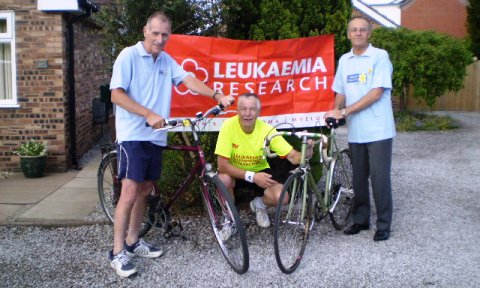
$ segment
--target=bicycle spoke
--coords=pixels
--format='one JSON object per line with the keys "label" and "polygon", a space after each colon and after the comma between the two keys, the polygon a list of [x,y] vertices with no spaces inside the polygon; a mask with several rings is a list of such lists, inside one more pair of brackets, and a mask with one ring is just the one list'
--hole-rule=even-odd
{"label": "bicycle spoke", "polygon": [[109,221],[113,223],[114,212],[117,203],[120,196],[121,185],[116,179],[116,151],[115,150],[108,152],[101,162],[98,170],[97,177],[98,192],[101,206]]}
{"label": "bicycle spoke", "polygon": [[333,168],[333,172],[331,190],[331,199],[330,216],[332,223],[336,229],[342,229],[346,227],[350,218],[351,212],[353,205],[353,200],[354,194],[352,186],[353,177],[352,174],[352,167],[349,152],[348,150],[343,150],[337,155],[337,159]]}
{"label": "bicycle spoke", "polygon": [[231,266],[237,273],[242,274],[248,270],[249,262],[249,258],[244,227],[240,220],[238,213],[235,206],[224,185],[216,175],[212,177],[208,175],[204,177],[204,186],[205,190],[203,194],[204,205],[209,217],[212,230],[223,254]]}
{"label": "bicycle spoke", "polygon": [[304,183],[303,178],[301,173],[297,173],[291,175],[286,181],[278,203],[282,203],[291,195],[289,202],[285,205],[278,204],[276,211],[274,230],[274,238],[275,254],[278,266],[285,273],[292,273],[298,266],[301,260],[307,243],[311,220],[311,200],[309,195],[305,195]]}

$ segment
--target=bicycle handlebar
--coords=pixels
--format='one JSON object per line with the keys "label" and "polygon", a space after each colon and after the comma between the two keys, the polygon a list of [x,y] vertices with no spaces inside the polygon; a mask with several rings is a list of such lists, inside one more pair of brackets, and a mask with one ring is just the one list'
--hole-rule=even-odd
{"label": "bicycle handlebar", "polygon": [[345,118],[339,119],[338,120],[332,117],[329,117],[325,119],[325,123],[326,122],[328,128],[332,128],[335,129],[346,124],[346,122]]}
{"label": "bicycle handlebar", "polygon": [[263,148],[264,152],[269,158],[273,158],[278,156],[277,153],[272,153],[269,146],[273,138],[279,136],[295,136],[306,141],[308,139],[319,139],[318,141],[314,141],[313,145],[315,145],[319,140],[321,144],[329,142],[328,141],[328,137],[325,135],[321,133],[303,132],[304,131],[296,132],[289,132],[283,131],[285,132],[278,132],[273,134],[268,137],[265,138]]}
{"label": "bicycle handlebar", "polygon": [[[219,115],[223,115],[228,113],[235,112],[232,110],[224,111],[225,107],[221,103],[209,109],[205,113],[197,112],[195,117],[190,118],[178,119],[165,119],[165,126],[154,130],[153,133],[157,133],[161,131],[169,130],[177,127],[184,126],[194,126],[198,122],[206,118],[210,115],[218,116]],[[149,127],[148,123],[145,123],[146,126]]]}

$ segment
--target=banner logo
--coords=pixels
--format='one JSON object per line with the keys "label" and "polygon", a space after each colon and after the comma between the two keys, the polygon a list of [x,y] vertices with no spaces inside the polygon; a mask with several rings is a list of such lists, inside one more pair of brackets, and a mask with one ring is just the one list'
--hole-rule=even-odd
{"label": "banner logo", "polygon": [[[288,122],[298,127],[310,127],[318,124],[321,120],[324,112],[333,108],[334,97],[333,92],[330,88],[334,77],[334,45],[333,35],[326,35],[304,38],[270,41],[231,40],[232,39],[181,35],[171,35],[166,51],[187,71],[206,84],[214,90],[220,90],[226,95],[236,96],[248,92],[258,94],[262,103],[261,118],[272,124]],[[189,90],[184,85],[180,85],[173,90],[171,117],[190,117],[194,112],[205,111],[214,104],[211,98],[201,97]],[[216,127],[206,129],[218,130],[221,123],[221,118],[215,118],[212,123]]]}

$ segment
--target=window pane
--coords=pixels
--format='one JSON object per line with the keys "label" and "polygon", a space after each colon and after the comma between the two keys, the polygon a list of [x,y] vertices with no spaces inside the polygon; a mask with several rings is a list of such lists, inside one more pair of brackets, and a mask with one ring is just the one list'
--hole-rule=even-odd
{"label": "window pane", "polygon": [[6,33],[7,31],[7,20],[5,19],[0,19],[0,33]]}
{"label": "window pane", "polygon": [[10,43],[0,43],[0,100],[12,99],[12,71],[11,54],[11,50]]}

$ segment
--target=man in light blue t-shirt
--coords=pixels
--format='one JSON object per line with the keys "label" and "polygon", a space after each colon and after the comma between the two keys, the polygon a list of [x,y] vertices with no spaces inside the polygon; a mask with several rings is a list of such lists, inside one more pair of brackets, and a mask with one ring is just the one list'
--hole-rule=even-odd
{"label": "man in light blue t-shirt", "polygon": [[[110,86],[112,93],[112,102],[116,105],[115,118],[116,126],[118,161],[118,175],[122,182],[121,196],[116,207],[114,219],[114,248],[109,252],[110,264],[119,276],[128,277],[136,273],[136,269],[130,261],[130,256],[138,256],[152,258],[159,257],[163,253],[161,249],[150,245],[138,238],[138,234],[141,222],[145,214],[147,196],[152,190],[154,181],[158,180],[161,174],[162,146],[166,145],[167,133],[152,134],[152,128],[161,128],[164,124],[164,119],[169,117],[173,84],[178,86],[182,83],[194,92],[210,97],[227,107],[233,102],[233,98],[214,91],[199,80],[190,75],[163,50],[171,33],[171,20],[162,12],[156,12],[149,17],[143,30],[144,34],[144,40],[121,51],[114,64]],[[145,127],[147,122],[150,127]]]}
{"label": "man in light blue t-shirt", "polygon": [[349,147],[352,154],[353,176],[353,186],[355,193],[353,212],[353,225],[345,230],[345,234],[353,235],[369,228],[370,211],[369,186],[369,177],[371,182],[377,217],[376,226],[377,230],[374,236],[375,241],[388,240],[390,233],[392,214],[391,169],[393,138],[396,134],[391,100],[392,82],[392,66],[388,53],[384,50],[373,47],[369,42],[373,26],[364,17],[354,17],[349,21],[347,34],[352,44],[352,50],[341,57],[332,88],[336,93],[334,110],[326,112],[325,117],[333,117],[337,119],[347,118]]}

